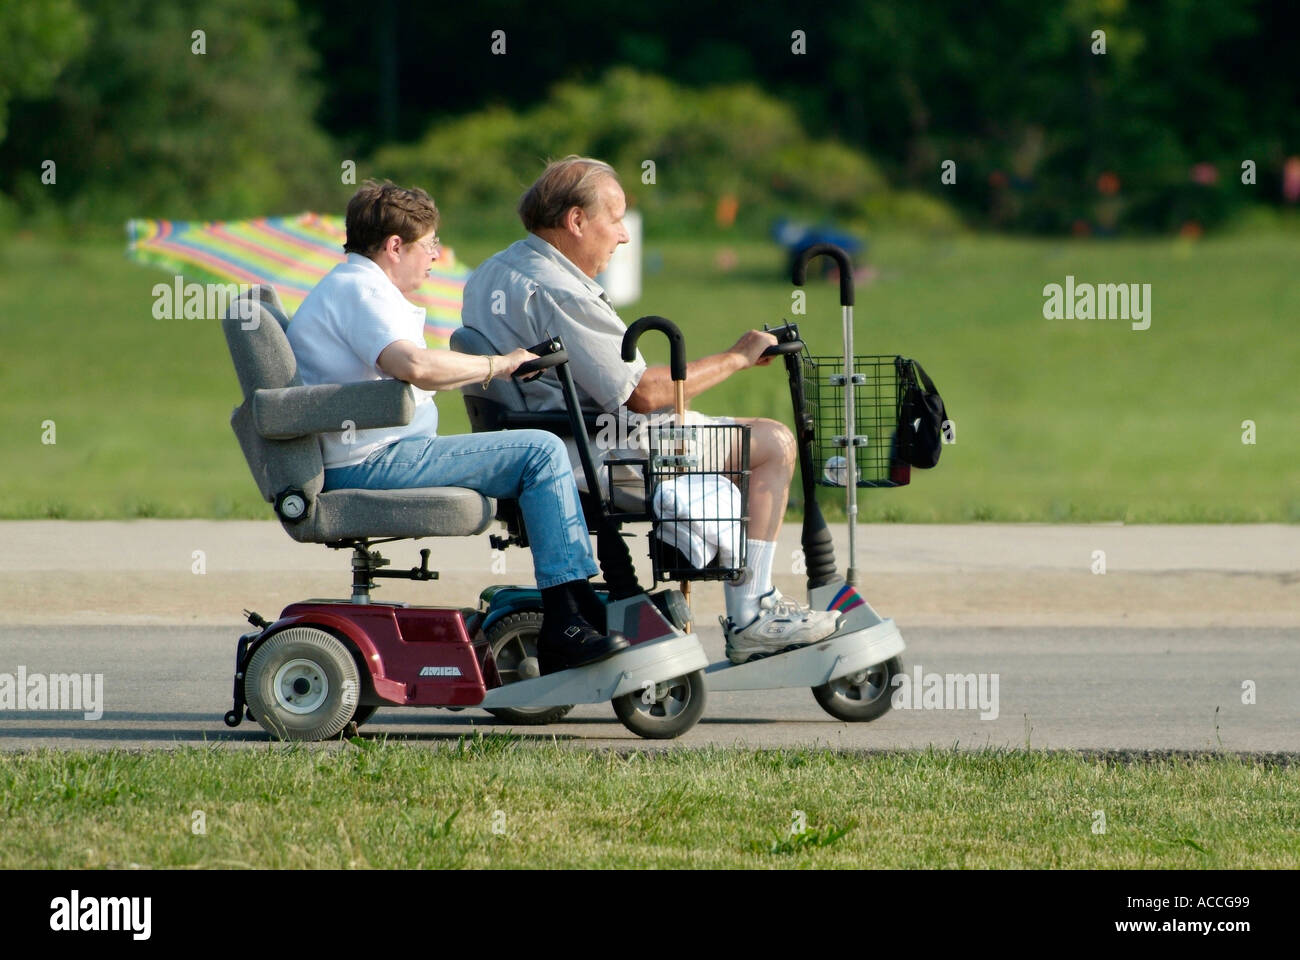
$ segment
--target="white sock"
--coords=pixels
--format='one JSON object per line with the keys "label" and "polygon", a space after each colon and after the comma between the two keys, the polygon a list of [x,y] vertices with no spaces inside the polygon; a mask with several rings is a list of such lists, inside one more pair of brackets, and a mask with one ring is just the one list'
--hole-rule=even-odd
{"label": "white sock", "polygon": [[723,586],[727,615],[737,627],[745,627],[757,617],[759,612],[759,598],[772,589],[771,576],[776,543],[750,539],[748,543],[748,563],[749,575],[742,584],[727,583]]}

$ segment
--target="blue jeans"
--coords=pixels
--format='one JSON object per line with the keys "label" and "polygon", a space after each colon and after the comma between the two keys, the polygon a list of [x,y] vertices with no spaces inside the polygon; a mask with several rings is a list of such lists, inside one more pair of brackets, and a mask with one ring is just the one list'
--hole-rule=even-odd
{"label": "blue jeans", "polygon": [[598,572],[579,501],[577,487],[563,441],[551,433],[538,430],[511,430],[484,433],[430,437],[408,437],[374,452],[361,464],[324,470],[324,489],[391,489],[442,486],[466,487],[491,498],[511,498],[519,500],[532,550],[537,583],[540,589],[594,576]]}

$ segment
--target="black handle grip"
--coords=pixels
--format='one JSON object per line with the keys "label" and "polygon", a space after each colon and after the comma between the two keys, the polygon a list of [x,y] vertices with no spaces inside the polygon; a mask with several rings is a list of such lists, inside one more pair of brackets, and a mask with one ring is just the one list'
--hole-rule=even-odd
{"label": "black handle grip", "polygon": [[840,302],[842,306],[852,306],[854,302],[854,294],[851,262],[847,253],[837,245],[823,242],[814,244],[800,252],[795,260],[792,272],[792,280],[795,286],[802,286],[805,282],[808,262],[816,256],[825,255],[835,260],[839,268]]}
{"label": "black handle grip", "polygon": [[512,378],[532,380],[539,376],[546,370],[567,362],[567,352],[564,348],[561,339],[554,337],[526,349],[530,352],[538,355],[538,359],[527,361],[519,366],[512,374]]}
{"label": "black handle grip", "polygon": [[798,353],[804,349],[804,344],[802,340],[791,340],[777,343],[765,349],[760,357],[766,357]]}
{"label": "black handle grip", "polygon": [[567,351],[561,349],[533,360],[527,361],[514,370],[511,377],[522,378],[532,374],[538,374],[568,361]]}
{"label": "black handle grip", "polygon": [[686,361],[684,337],[676,324],[666,318],[651,315],[640,318],[628,327],[622,342],[622,359],[628,363],[635,359],[636,344],[642,334],[648,330],[657,330],[662,332],[668,337],[670,348],[670,364],[671,380],[680,382],[686,380]]}

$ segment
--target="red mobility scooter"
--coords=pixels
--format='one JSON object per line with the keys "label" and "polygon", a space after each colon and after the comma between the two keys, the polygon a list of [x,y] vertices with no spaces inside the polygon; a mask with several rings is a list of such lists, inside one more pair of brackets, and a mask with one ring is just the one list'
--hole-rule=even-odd
{"label": "red mobility scooter", "polygon": [[[485,616],[476,610],[373,601],[374,580],[389,577],[434,580],[429,549],[421,550],[421,565],[401,571],[382,570],[389,562],[373,546],[410,538],[476,536],[493,521],[494,503],[468,488],[323,491],[323,467],[317,435],[350,421],[356,429],[407,424],[415,411],[410,385],[391,379],[345,384],[302,386],[285,332],[288,322],[272,287],[262,285],[234,304],[222,324],[244,397],[231,422],[260,491],[291,538],[352,552],[351,597],[290,603],[273,622],[249,612],[252,629],[237,641],[232,705],[224,720],[232,728],[248,717],[278,739],[319,740],[337,737],[385,706],[545,710],[577,703],[612,701],[620,717],[635,713],[629,702],[639,703],[659,689],[698,688],[690,710],[678,712],[670,736],[692,727],[705,706],[702,671],[708,662],[697,637],[676,624],[670,597],[630,593],[609,625],[626,633],[634,645],[604,661],[543,676],[502,669],[483,630]],[[556,343],[538,360],[518,369],[517,377],[554,367],[567,377],[563,347]]]}

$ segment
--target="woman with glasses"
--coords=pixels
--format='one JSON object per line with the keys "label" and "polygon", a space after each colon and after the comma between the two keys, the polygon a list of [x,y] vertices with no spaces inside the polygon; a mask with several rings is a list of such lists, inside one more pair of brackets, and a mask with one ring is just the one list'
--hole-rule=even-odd
{"label": "woman with glasses", "polygon": [[439,437],[433,392],[508,376],[534,355],[521,348],[497,357],[427,349],[424,340],[425,310],[405,299],[422,285],[439,255],[438,210],[426,191],[367,180],[347,204],[345,259],[308,294],[287,330],[304,385],[393,378],[412,384],[416,399],[415,415],[405,427],[358,429],[344,422],[337,433],[321,434],[325,490],[345,488],[384,489],[448,486],[471,488],[488,497],[518,499],[528,530],[545,613],[537,650],[542,674],[599,661],[629,646],[625,637],[605,633],[604,609],[588,581],[597,571],[565,444],[555,435],[539,430],[517,430]]}

